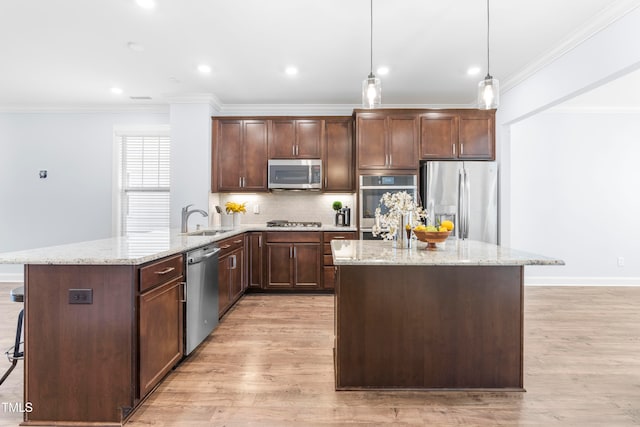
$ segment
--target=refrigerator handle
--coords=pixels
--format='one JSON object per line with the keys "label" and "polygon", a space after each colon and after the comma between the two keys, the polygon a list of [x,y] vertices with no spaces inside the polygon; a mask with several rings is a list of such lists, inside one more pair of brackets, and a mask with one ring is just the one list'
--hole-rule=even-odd
{"label": "refrigerator handle", "polygon": [[458,230],[457,234],[460,239],[464,239],[464,212],[465,212],[463,204],[464,204],[464,184],[463,169],[459,170],[458,183],[458,201],[457,224],[454,224]]}
{"label": "refrigerator handle", "polygon": [[465,238],[469,239],[469,232],[470,210],[470,183],[468,175],[466,170],[464,171],[465,187],[465,204],[464,202],[465,210]]}

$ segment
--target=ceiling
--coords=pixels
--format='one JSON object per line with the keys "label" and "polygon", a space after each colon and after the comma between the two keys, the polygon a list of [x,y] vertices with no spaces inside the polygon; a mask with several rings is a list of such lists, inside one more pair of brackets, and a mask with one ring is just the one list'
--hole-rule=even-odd
{"label": "ceiling", "polygon": [[[157,0],[155,9],[143,9],[133,0],[0,0],[0,109],[17,109],[164,105],[177,99],[209,97],[220,105],[263,104],[360,105],[362,81],[370,71],[369,0]],[[486,74],[486,3],[482,0],[373,0],[373,68],[386,65],[390,72],[382,78],[384,105],[474,105],[477,82]],[[529,74],[640,4],[639,0],[541,0],[531,1],[491,0],[491,74],[500,80],[503,93]],[[197,70],[199,64],[208,64],[212,71],[206,75]],[[289,77],[284,69],[293,64],[299,74]],[[475,77],[466,74],[471,65],[482,69]],[[110,93],[113,86],[123,89],[121,94]]]}

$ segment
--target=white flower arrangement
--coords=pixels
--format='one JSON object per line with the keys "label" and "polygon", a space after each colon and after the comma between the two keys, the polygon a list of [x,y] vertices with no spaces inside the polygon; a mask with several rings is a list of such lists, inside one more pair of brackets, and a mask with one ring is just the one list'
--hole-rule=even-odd
{"label": "white flower arrangement", "polygon": [[[409,225],[413,228],[423,220],[428,218],[428,213],[417,203],[416,203],[411,195],[405,191],[392,193],[388,192],[383,194],[379,205],[375,211],[375,221],[372,231],[373,236],[381,235],[384,240],[392,240],[402,223],[402,219],[404,215],[408,216]],[[388,210],[384,215],[382,212],[383,205]]]}

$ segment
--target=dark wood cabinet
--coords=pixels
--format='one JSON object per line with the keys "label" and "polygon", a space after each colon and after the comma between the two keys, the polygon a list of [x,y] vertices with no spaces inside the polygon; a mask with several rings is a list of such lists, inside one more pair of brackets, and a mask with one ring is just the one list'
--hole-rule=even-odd
{"label": "dark wood cabinet", "polygon": [[183,356],[183,266],[184,260],[182,254],[154,262],[140,269],[140,289],[144,290],[139,297],[139,397],[143,397],[152,390]]}
{"label": "dark wood cabinet", "polygon": [[321,272],[320,268],[322,251],[321,246],[321,232],[266,232],[266,289],[321,289]]}
{"label": "dark wood cabinet", "polygon": [[353,120],[350,116],[341,118],[329,118],[325,119],[325,130],[324,157],[323,161],[324,165],[324,181],[323,190],[326,192],[355,192],[354,148],[353,139]]}
{"label": "dark wood cabinet", "polygon": [[321,149],[323,129],[323,120],[319,119],[296,119],[279,118],[271,120],[272,129],[269,144],[269,158],[274,159],[306,159],[313,158],[317,159],[321,157]]}
{"label": "dark wood cabinet", "polygon": [[267,172],[269,124],[268,120],[254,119],[214,119],[212,132],[213,138],[212,161],[212,191],[248,191],[252,192],[261,191],[267,191]]}
{"label": "dark wood cabinet", "polygon": [[428,112],[420,115],[420,158],[424,160],[443,159],[495,160],[495,110],[444,110],[436,112]]}
{"label": "dark wood cabinet", "polygon": [[248,248],[247,253],[248,275],[248,288],[257,289],[261,289],[263,286],[263,266],[264,266],[263,236],[263,232],[249,232],[247,239],[247,244]]}
{"label": "dark wood cabinet", "polygon": [[323,289],[335,289],[335,267],[333,263],[333,259],[330,244],[332,240],[352,240],[357,239],[357,232],[346,231],[344,232],[323,232]]}
{"label": "dark wood cabinet", "polygon": [[238,235],[222,241],[218,242],[220,248],[218,270],[219,301],[218,306],[220,319],[242,295],[246,287],[244,249],[244,235]]}
{"label": "dark wood cabinet", "polygon": [[361,110],[356,110],[356,128],[357,162],[358,169],[389,170],[413,170],[418,168],[417,147],[419,138],[418,133],[419,127],[418,114],[411,111],[401,111],[383,110],[372,112]]}

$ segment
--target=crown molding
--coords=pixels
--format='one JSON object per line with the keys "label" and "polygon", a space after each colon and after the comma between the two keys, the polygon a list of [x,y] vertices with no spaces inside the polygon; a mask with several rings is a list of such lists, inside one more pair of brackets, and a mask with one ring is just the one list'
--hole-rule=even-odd
{"label": "crown molding", "polygon": [[114,104],[112,105],[0,105],[0,113],[30,113],[34,114],[41,113],[118,113],[133,112],[156,113],[168,114],[169,110],[169,106],[165,104],[129,105],[131,104]]}
{"label": "crown molding", "polygon": [[637,0],[617,0],[608,6],[592,19],[580,27],[552,49],[535,59],[515,74],[507,78],[505,78],[501,89],[503,93],[508,91],[567,53],[576,47],[640,6]]}
{"label": "crown molding", "polygon": [[198,94],[174,95],[164,97],[168,104],[202,104],[204,103],[209,104],[213,111],[214,112],[219,112],[223,107],[223,105],[219,98],[213,93],[202,93]]}
{"label": "crown molding", "polygon": [[545,112],[553,113],[576,114],[640,114],[640,107],[624,106],[580,106],[560,105],[555,107],[550,108]]}

